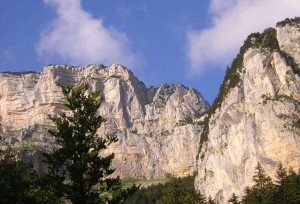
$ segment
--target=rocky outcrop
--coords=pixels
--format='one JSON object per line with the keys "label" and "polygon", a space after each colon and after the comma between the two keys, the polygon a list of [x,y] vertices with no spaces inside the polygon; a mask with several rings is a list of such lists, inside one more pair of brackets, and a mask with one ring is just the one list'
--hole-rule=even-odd
{"label": "rocky outcrop", "polygon": [[107,119],[97,132],[100,136],[113,134],[118,136],[118,142],[109,147],[105,153],[115,152],[115,158],[112,165],[116,168],[116,174],[123,178],[158,178],[170,174],[177,176],[183,176],[198,172],[195,182],[196,189],[220,203],[225,203],[233,192],[241,196],[246,186],[251,186],[255,166],[259,162],[270,176],[274,178],[274,170],[281,161],[285,167],[300,168],[300,126],[300,17],[295,21],[290,20],[279,23],[276,29],[268,29],[262,34],[254,33],[249,36],[227,73],[219,94],[210,111],[208,104],[197,91],[179,84],[172,85],[162,84],[157,88],[148,88],[134,76],[132,72],[120,65],[115,64],[108,67],[100,65],[91,65],[80,67],[61,65],[50,65],[45,67],[43,72],[11,73],[0,73],[0,136],[1,140],[0,149],[11,147],[17,150],[28,150],[29,154],[21,155],[24,161],[31,162],[39,169],[46,169],[40,161],[42,151],[50,151],[56,145],[52,137],[47,134],[47,129],[54,127],[48,115],[56,115],[68,111],[64,105],[60,85],[89,83],[89,91],[100,90],[103,100],[99,113]]}
{"label": "rocky outcrop", "polygon": [[[233,66],[239,65],[239,67],[233,67],[235,74],[230,73],[236,78],[226,76],[223,86],[227,92],[222,94],[219,98],[223,98],[219,106],[213,107],[206,124],[206,130],[203,135],[207,140],[202,143],[201,151],[198,156],[198,173],[195,183],[197,189],[207,196],[210,196],[221,203],[225,203],[234,192],[241,197],[246,186],[252,186],[252,177],[254,173],[254,169],[259,161],[273,179],[275,170],[280,161],[286,167],[300,168],[300,146],[299,125],[295,123],[300,120],[300,79],[298,74],[300,58],[300,24],[292,25],[288,24],[283,26],[278,26],[272,37],[272,30],[268,29],[264,35],[255,34],[245,42],[251,45],[247,48],[241,47],[242,61],[241,65],[236,60]],[[232,84],[233,80],[238,81],[230,89],[226,89],[227,84]],[[278,43],[268,39],[277,39]],[[263,44],[254,44],[258,41]],[[259,37],[263,38],[257,41]],[[271,42],[275,44],[267,44]]]}
{"label": "rocky outcrop", "polygon": [[[116,168],[116,174],[124,178],[151,178],[164,177],[167,173],[179,176],[191,174],[196,170],[195,160],[199,145],[199,140],[201,128],[197,123],[196,117],[207,111],[210,107],[197,91],[179,84],[171,85],[163,84],[158,88],[148,88],[134,76],[131,71],[120,65],[115,64],[108,67],[100,65],[92,65],[81,67],[77,67],[61,65],[50,65],[45,67],[43,72],[39,73],[32,72],[24,73],[0,73],[0,116],[2,143],[0,147],[4,150],[8,146],[19,149],[31,150],[40,149],[34,155],[39,155],[39,151],[51,150],[54,144],[53,139],[47,133],[47,129],[51,128],[53,124],[49,119],[48,115],[55,115],[68,111],[64,105],[60,85],[70,84],[75,86],[81,83],[89,83],[89,91],[100,90],[103,97],[103,102],[99,112],[107,120],[98,131],[99,136],[113,134],[118,136],[119,141],[110,147],[107,152],[115,152],[115,158],[112,165]],[[34,162],[37,168],[42,166],[35,158]]]}

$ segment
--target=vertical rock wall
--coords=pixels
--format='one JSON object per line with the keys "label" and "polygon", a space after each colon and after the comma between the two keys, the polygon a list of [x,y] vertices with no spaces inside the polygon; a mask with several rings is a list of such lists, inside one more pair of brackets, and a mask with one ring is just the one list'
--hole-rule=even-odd
{"label": "vertical rock wall", "polygon": [[[98,131],[99,135],[116,134],[120,140],[108,149],[108,152],[115,152],[115,158],[112,165],[116,168],[116,174],[124,178],[151,178],[164,177],[166,173],[182,176],[191,174],[196,170],[195,159],[199,145],[199,139],[201,128],[196,122],[195,116],[205,112],[209,109],[209,105],[196,90],[177,84],[170,86],[164,83],[158,88],[146,88],[144,84],[137,79],[131,71],[120,65],[115,64],[108,67],[97,65],[91,65],[83,67],[76,67],[61,65],[49,65],[40,73],[0,73],[0,111],[1,135],[3,136],[1,148],[4,149],[9,145],[15,148],[48,150],[53,148],[53,140],[45,131],[53,125],[47,115],[55,115],[68,111],[63,105],[63,97],[59,85],[87,83],[91,86],[89,91],[100,90],[103,97],[103,102],[99,111],[107,120]],[[195,118],[191,121],[185,122],[187,117]]]}
{"label": "vertical rock wall", "polygon": [[208,139],[204,144],[199,155],[198,166],[198,175],[195,182],[196,188],[207,196],[212,196],[212,198],[221,203],[225,203],[234,192],[241,197],[246,186],[252,186],[252,178],[255,167],[259,161],[273,179],[275,171],[280,161],[287,167],[299,168],[300,164],[300,131],[299,127],[293,125],[293,121],[300,119],[300,79],[296,69],[299,69],[300,55],[300,34],[299,25],[295,26],[286,25],[282,27],[277,27],[277,38],[280,49],[276,51],[266,48],[251,48],[246,51],[243,57],[243,63],[240,75],[241,79],[237,86],[230,89],[222,103],[221,107],[216,110],[211,116],[208,124],[209,128]]}

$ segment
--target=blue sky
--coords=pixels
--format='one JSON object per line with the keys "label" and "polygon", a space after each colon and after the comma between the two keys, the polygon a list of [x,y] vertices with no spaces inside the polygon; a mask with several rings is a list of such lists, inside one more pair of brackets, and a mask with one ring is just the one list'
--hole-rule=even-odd
{"label": "blue sky", "polygon": [[26,71],[30,70],[41,71],[46,64],[66,64],[75,65],[98,64],[109,65],[113,63],[122,64],[133,71],[137,77],[148,86],[159,86],[163,81],[170,84],[179,83],[196,88],[205,98],[208,102],[212,103],[217,94],[227,66],[230,65],[247,35],[253,32],[260,32],[270,26],[274,27],[277,22],[288,17],[300,16],[300,4],[298,0],[163,0],[27,0],[0,0],[0,71]]}

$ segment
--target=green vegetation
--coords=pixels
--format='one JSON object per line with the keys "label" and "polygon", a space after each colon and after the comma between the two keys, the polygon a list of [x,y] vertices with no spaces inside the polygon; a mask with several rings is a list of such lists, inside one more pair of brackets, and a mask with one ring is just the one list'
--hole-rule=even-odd
{"label": "green vegetation", "polygon": [[246,51],[250,48],[265,48],[273,50],[280,50],[278,42],[276,36],[276,30],[273,28],[267,28],[262,34],[258,33],[253,33],[249,35],[244,43],[244,44],[240,49],[240,51],[232,63],[231,68],[227,68],[224,80],[220,88],[220,89],[219,93],[213,104],[211,109],[210,114],[214,113],[221,105],[223,101],[227,95],[230,89],[236,87],[240,81],[241,74],[243,71],[243,58]]}
{"label": "green vegetation", "polygon": [[[39,176],[32,167],[22,163],[17,152],[22,151],[18,154],[32,150],[26,146],[8,150],[4,152],[0,152],[0,203],[71,203],[79,204],[90,203],[122,203],[139,188],[134,185],[129,188],[121,188],[121,179],[110,177],[114,170],[110,166],[112,160],[114,155],[103,156],[99,154],[112,143],[117,141],[116,136],[99,137],[96,132],[104,120],[101,116],[96,114],[101,104],[101,99],[98,91],[87,94],[88,87],[87,83],[75,88],[70,86],[62,87],[62,90],[65,97],[65,106],[71,110],[70,115],[62,114],[58,117],[51,117],[56,126],[48,132],[55,138],[58,148],[52,152],[43,154],[48,167],[46,175]],[[36,143],[37,139],[29,139],[28,143]]]}
{"label": "green vegetation", "polygon": [[284,127],[289,130],[295,132],[300,133],[300,101],[290,96],[277,94],[273,97],[269,97],[265,95],[262,96],[264,99],[263,103],[265,104],[269,101],[279,102],[284,103],[288,103],[293,104],[294,108],[295,109],[288,114],[279,114],[278,116],[279,118],[284,120],[285,122]]}
{"label": "green vegetation", "polygon": [[231,67],[227,67],[226,73],[222,84],[220,88],[219,93],[214,102],[208,114],[208,116],[205,120],[203,130],[200,141],[200,152],[203,143],[207,141],[209,132],[209,121],[211,117],[216,111],[216,110],[220,108],[223,102],[231,89],[239,85],[241,79],[241,75],[244,71],[243,64],[243,60],[245,52],[250,48],[256,48],[265,49],[273,51],[275,50],[278,51],[280,50],[278,42],[276,36],[276,30],[273,28],[268,28],[262,33],[253,33],[248,36],[236,57],[233,61]]}
{"label": "green vegetation", "polygon": [[182,178],[173,178],[168,182],[164,184],[153,185],[146,188],[142,188],[138,190],[135,194],[127,199],[125,203],[128,204],[186,204],[198,204],[215,203],[211,199],[207,200],[204,196],[197,192],[194,187],[194,176],[189,176]]}
{"label": "green vegetation", "polygon": [[16,75],[31,74],[35,74],[39,73],[35,71],[30,71],[18,72],[14,72],[6,71],[1,73],[8,74]]}
{"label": "green vegetation", "polygon": [[194,176],[187,176],[189,177],[181,178],[175,178],[170,182],[166,184],[162,191],[162,197],[158,200],[157,200],[156,204],[185,204],[190,203],[188,204],[206,203],[206,198],[200,193],[199,193],[195,190],[194,183]]}
{"label": "green vegetation", "polygon": [[193,124],[193,118],[191,116],[187,116],[187,117],[181,120],[179,120],[179,124],[180,126],[188,124]]}
{"label": "green vegetation", "polygon": [[[51,118],[56,126],[55,130],[49,130],[49,133],[56,139],[56,143],[61,147],[50,153],[44,153],[45,162],[48,166],[48,175],[52,180],[55,187],[55,194],[59,197],[63,197],[76,204],[93,203],[106,203],[111,201],[109,194],[120,190],[121,196],[115,197],[120,202],[126,193],[132,191],[128,189],[121,190],[121,183],[119,178],[114,178],[110,176],[115,170],[110,167],[114,154],[103,156],[100,153],[108,147],[112,143],[117,141],[116,136],[111,136],[99,137],[96,133],[101,124],[105,121],[103,117],[96,114],[101,104],[101,98],[98,90],[87,95],[88,85],[84,84],[74,88],[70,86],[62,87],[62,91],[65,97],[65,106],[70,109],[71,115],[62,114],[58,117]],[[135,186],[131,189],[134,190]]]}
{"label": "green vegetation", "polygon": [[55,196],[51,191],[49,186],[47,184],[47,177],[40,177],[32,167],[31,165],[25,164],[19,159],[19,155],[10,149],[9,149],[4,152],[2,150],[0,153],[0,203],[5,204],[12,204],[10,203],[19,204],[29,203],[34,204],[52,204],[50,203],[57,204],[64,202]]}
{"label": "green vegetation", "polygon": [[231,197],[230,199],[229,197],[228,203],[239,204],[242,202],[238,201],[238,198],[235,194],[234,192]]}
{"label": "green vegetation", "polygon": [[155,184],[157,185],[152,185],[146,188],[141,188],[138,190],[130,197],[123,203],[125,204],[155,204],[157,200],[161,198],[162,196],[162,191],[164,188],[164,184]]}
{"label": "green vegetation", "polygon": [[[197,161],[199,159],[199,155],[202,149],[203,144],[208,140],[209,128],[209,121],[211,114],[210,112],[205,118],[203,122],[203,128],[202,132],[200,136],[200,144],[198,152],[196,156]],[[201,154],[201,159],[205,158],[204,157],[204,153],[202,156]]]}
{"label": "green vegetation", "polygon": [[159,96],[158,97],[153,103],[154,107],[158,108],[162,108],[166,105],[167,101],[167,99],[166,99],[161,95]]}
{"label": "green vegetation", "polygon": [[121,181],[122,187],[122,188],[126,188],[131,187],[134,185],[140,186],[150,186],[160,184],[164,184],[170,181],[171,181],[172,178],[168,176],[166,178],[156,179],[146,180],[148,179],[125,179]]}
{"label": "green vegetation", "polygon": [[201,112],[196,112],[194,116],[196,118],[200,118],[205,115],[208,114],[208,111],[204,111],[204,112],[199,113]]}
{"label": "green vegetation", "polygon": [[293,58],[288,54],[283,51],[280,51],[279,53],[284,60],[285,60],[286,64],[292,68],[293,72],[299,76],[300,76],[300,68],[298,64],[294,61],[294,58]]}
{"label": "green vegetation", "polygon": [[283,21],[277,23],[276,26],[277,27],[283,27],[287,25],[292,25],[290,26],[296,25],[300,23],[300,17],[296,17],[294,18],[287,18]]}
{"label": "green vegetation", "polygon": [[270,177],[266,175],[265,171],[259,162],[255,169],[255,173],[252,180],[253,180],[254,184],[252,187],[248,187],[245,189],[245,193],[240,202],[237,198],[234,193],[233,196],[227,201],[230,203],[257,204],[296,204],[300,203],[300,170],[297,174],[291,167],[288,171],[280,164],[279,165],[276,172],[276,180],[272,181]]}

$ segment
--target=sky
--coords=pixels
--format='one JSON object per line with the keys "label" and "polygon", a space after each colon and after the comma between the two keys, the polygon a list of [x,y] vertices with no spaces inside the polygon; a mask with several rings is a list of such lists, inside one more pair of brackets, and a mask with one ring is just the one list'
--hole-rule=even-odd
{"label": "sky", "polygon": [[148,87],[153,86],[157,87],[162,83],[180,83],[198,90],[211,105],[217,95],[225,73],[226,67],[230,65],[248,35],[253,32],[261,32],[266,28],[275,26],[277,22],[291,17],[300,16],[300,0],[170,0],[13,0],[0,0],[0,72],[5,71],[17,72],[24,71],[42,71],[44,66],[51,64],[65,64],[77,66],[92,64],[102,64],[107,66],[115,63],[123,65],[132,71]]}

